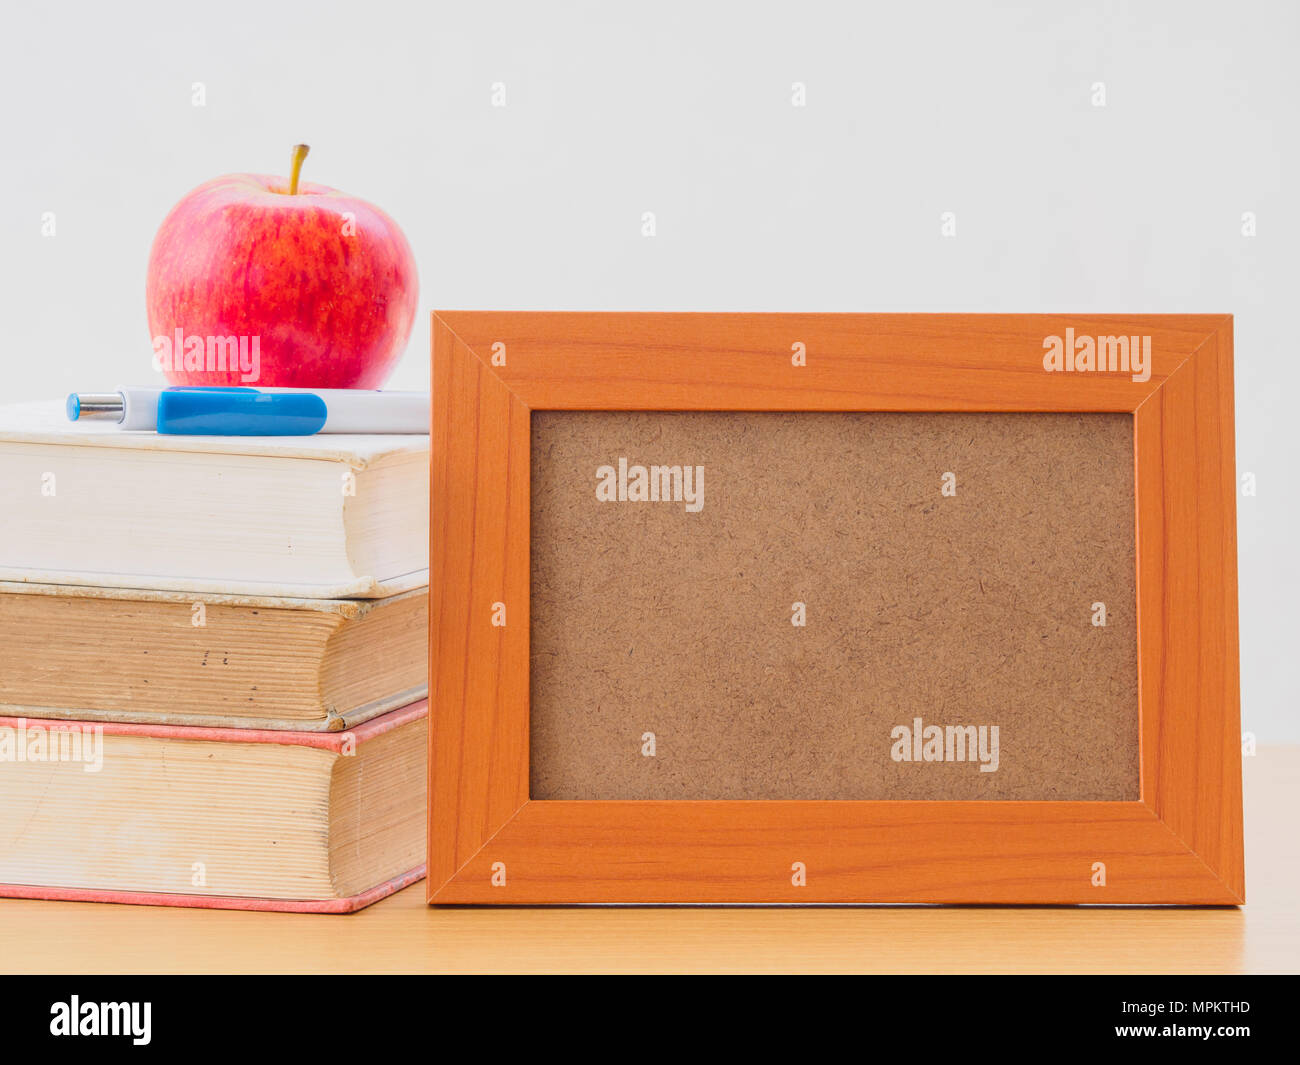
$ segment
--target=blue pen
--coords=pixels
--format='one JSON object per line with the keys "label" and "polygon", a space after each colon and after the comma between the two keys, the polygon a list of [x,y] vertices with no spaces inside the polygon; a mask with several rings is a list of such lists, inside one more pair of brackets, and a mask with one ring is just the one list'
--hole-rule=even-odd
{"label": "blue pen", "polygon": [[123,388],[110,393],[71,393],[67,400],[68,420],[110,422],[124,430],[156,431],[161,434],[264,436],[313,435],[319,433],[375,434],[427,434],[430,430],[430,401],[428,393],[337,389],[261,389],[242,387],[180,387],[164,389]]}

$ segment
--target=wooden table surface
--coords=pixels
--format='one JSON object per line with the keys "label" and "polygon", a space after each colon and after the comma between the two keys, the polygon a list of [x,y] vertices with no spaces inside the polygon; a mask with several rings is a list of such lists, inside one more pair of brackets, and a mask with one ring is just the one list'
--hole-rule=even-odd
{"label": "wooden table surface", "polygon": [[421,883],[356,915],[344,916],[295,915],[0,899],[0,971],[21,973],[278,972],[875,972],[898,973],[1107,972],[1300,972],[1300,834],[1295,823],[1300,800],[1300,747],[1273,747],[1245,760],[1247,905],[1240,909],[870,907],[866,908],[697,908],[429,909]]}

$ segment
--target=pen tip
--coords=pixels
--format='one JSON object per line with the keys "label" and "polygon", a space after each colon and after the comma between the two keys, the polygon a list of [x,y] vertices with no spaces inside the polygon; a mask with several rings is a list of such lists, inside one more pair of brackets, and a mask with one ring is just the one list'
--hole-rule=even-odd
{"label": "pen tip", "polygon": [[77,421],[80,416],[80,396],[76,393],[72,393],[68,395],[66,402],[66,410],[69,421]]}

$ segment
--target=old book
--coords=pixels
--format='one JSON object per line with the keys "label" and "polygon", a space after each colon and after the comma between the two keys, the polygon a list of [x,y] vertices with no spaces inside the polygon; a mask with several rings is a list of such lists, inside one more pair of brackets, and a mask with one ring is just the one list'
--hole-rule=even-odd
{"label": "old book", "polygon": [[61,403],[34,403],[0,407],[0,498],[5,512],[0,527],[0,580],[316,598],[377,597],[428,585],[428,437],[395,435],[276,437],[167,436],[149,432],[127,432],[99,423],[68,423]]}
{"label": "old book", "polygon": [[0,714],[43,718],[326,731],[342,730],[427,695],[427,588],[372,600],[315,600],[0,582],[0,644],[5,665],[0,670]]}
{"label": "old book", "polygon": [[424,875],[427,703],[422,701],[372,720],[352,731],[326,734],[0,718],[0,896],[340,913],[358,909]]}

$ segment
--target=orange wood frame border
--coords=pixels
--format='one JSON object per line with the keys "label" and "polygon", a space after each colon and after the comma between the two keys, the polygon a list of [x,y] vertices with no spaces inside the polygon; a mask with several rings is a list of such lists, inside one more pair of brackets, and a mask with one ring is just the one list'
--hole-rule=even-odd
{"label": "orange wood frame border", "polygon": [[[434,312],[432,326],[433,398],[428,899],[435,903],[1089,903],[1238,904],[1244,901],[1238,665],[1231,316],[538,313]],[[530,801],[529,792],[530,411],[569,410],[974,411],[1108,411],[1134,414],[1141,798],[1136,802],[700,801]],[[1151,336],[1151,378],[1139,384],[1122,372],[1044,372],[1044,339],[1074,334]],[[1093,862],[1106,863],[1106,887],[1092,886]],[[791,884],[795,861],[806,864],[806,887]],[[497,602],[507,604],[506,627],[490,624]],[[794,343],[806,345],[807,365],[792,366]]]}

